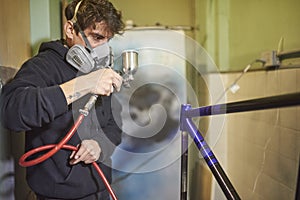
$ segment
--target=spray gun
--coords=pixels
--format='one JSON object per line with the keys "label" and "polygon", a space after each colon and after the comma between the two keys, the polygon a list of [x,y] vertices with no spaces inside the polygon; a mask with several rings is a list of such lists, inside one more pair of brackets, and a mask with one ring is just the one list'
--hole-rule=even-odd
{"label": "spray gun", "polygon": [[[130,88],[130,83],[133,79],[134,80],[133,76],[136,72],[138,68],[138,52],[134,50],[127,50],[123,51],[122,56],[122,69],[120,70],[114,69],[113,55],[111,50],[110,49],[109,61],[110,59],[108,67],[113,69],[123,77],[123,86],[127,88]],[[86,104],[85,104],[84,108],[79,110],[79,112],[85,116],[87,116],[91,108],[92,108],[96,101],[98,97],[99,96],[95,94],[90,97],[90,98]]]}

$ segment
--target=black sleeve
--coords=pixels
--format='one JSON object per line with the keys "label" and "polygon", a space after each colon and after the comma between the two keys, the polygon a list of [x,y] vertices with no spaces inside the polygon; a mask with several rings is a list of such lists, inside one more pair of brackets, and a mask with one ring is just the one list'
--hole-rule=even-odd
{"label": "black sleeve", "polygon": [[67,103],[61,88],[57,85],[48,86],[48,82],[53,78],[49,71],[44,71],[41,67],[34,62],[28,62],[25,63],[19,71],[14,79],[3,87],[0,101],[1,103],[1,121],[4,127],[14,131],[25,131],[30,130],[35,127],[41,127],[43,124],[48,123],[68,110]]}

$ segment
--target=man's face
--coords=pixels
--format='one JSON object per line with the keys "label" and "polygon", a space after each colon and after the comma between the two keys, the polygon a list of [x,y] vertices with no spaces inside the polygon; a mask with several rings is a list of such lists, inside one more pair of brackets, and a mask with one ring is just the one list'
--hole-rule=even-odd
{"label": "man's face", "polygon": [[[113,35],[109,32],[107,26],[105,22],[96,22],[95,24],[95,28],[92,26],[91,26],[87,28],[83,31],[89,42],[92,48],[94,48],[107,42],[111,39]],[[85,46],[85,43],[81,34],[79,32],[74,38],[74,44],[79,44]]]}

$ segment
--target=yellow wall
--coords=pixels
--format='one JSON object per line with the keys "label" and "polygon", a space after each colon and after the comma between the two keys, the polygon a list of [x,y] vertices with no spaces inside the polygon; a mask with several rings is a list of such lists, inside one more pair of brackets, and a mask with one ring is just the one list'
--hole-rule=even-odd
{"label": "yellow wall", "polygon": [[[257,58],[260,58],[262,52],[266,51],[277,50],[281,36],[284,38],[284,50],[289,50],[300,49],[300,14],[299,10],[300,6],[300,1],[296,0],[255,0],[251,1],[229,0],[196,0],[196,26],[204,27],[196,33],[197,39],[208,51],[215,61],[221,71],[234,71],[243,69],[248,63]],[[205,21],[199,17],[205,17]],[[205,13],[204,16],[200,13]]]}
{"label": "yellow wall", "polygon": [[284,46],[284,50],[300,49],[300,14],[299,10],[300,6],[300,1],[296,0],[264,0],[246,1],[232,0],[230,4],[230,30],[229,38],[231,50],[229,55],[230,57],[230,68],[235,69],[254,58],[260,56],[260,52],[271,50],[277,50],[278,44],[281,37],[285,37]]}
{"label": "yellow wall", "polygon": [[15,1],[7,0],[1,0],[0,13],[0,59],[0,64],[3,66],[8,66],[12,67],[17,68],[30,56],[30,42],[29,9],[29,0],[13,0]]}
{"label": "yellow wall", "polygon": [[124,21],[129,20],[133,20],[136,25],[141,26],[153,26],[157,23],[168,26],[181,25],[192,26],[194,18],[193,16],[194,10],[194,0],[154,0],[150,1],[132,0],[110,0],[115,5],[117,9],[121,10],[124,17]]}

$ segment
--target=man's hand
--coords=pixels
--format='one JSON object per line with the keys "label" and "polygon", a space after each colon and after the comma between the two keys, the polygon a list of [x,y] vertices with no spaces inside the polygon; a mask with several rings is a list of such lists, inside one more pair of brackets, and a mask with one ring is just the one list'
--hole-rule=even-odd
{"label": "man's hand", "polygon": [[83,162],[86,164],[89,164],[99,159],[101,151],[101,149],[98,143],[94,140],[83,140],[81,144],[77,146],[78,148],[78,150],[77,151],[73,151],[70,157],[70,164],[73,165],[74,165],[82,161]]}
{"label": "man's hand", "polygon": [[100,69],[85,75],[80,76],[73,79],[60,85],[61,88],[66,98],[67,102],[68,105],[72,103],[88,93],[99,95],[103,95],[108,96],[116,90],[116,91],[120,91],[121,86],[123,81],[123,78],[117,73],[113,70],[109,68],[103,68],[105,69]]}
{"label": "man's hand", "polygon": [[105,95],[109,96],[114,90],[119,91],[121,91],[120,90],[122,83],[122,77],[117,73],[111,69],[109,68],[105,68],[91,73],[87,75],[86,74],[86,79],[95,83],[93,86],[94,86],[91,91],[92,94]]}

